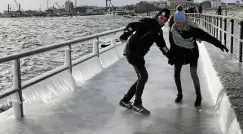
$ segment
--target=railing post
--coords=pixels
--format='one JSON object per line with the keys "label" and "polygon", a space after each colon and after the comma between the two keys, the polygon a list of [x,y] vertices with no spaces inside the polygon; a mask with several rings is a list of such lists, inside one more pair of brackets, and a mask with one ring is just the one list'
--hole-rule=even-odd
{"label": "railing post", "polygon": [[199,14],[199,21],[198,23],[200,26],[201,22],[201,14]]}
{"label": "railing post", "polygon": [[195,13],[193,14],[194,18],[194,22],[196,22],[196,14]]}
{"label": "railing post", "polygon": [[216,38],[218,39],[219,36],[218,35],[219,31],[218,33],[219,21],[219,17],[216,17]]}
{"label": "railing post", "polygon": [[[242,47],[243,43],[239,40],[239,62],[242,62]],[[240,21],[239,25],[240,27],[239,39],[243,39],[243,21]]]}
{"label": "railing post", "polygon": [[99,58],[99,41],[97,40],[93,42],[93,51]]}
{"label": "railing post", "polygon": [[208,29],[210,33],[210,16],[208,16]]}
{"label": "railing post", "polygon": [[208,31],[208,25],[207,20],[207,16],[205,16],[205,22],[206,26],[205,26]]}
{"label": "railing post", "polygon": [[216,37],[216,26],[215,28],[216,24],[216,17],[214,15],[213,20],[213,27],[214,25],[213,30],[213,36]]}
{"label": "railing post", "polygon": [[234,40],[232,35],[234,34],[234,19],[232,19],[230,20],[231,24],[231,33],[230,38],[231,36],[230,41],[230,52],[233,53],[233,40]]}
{"label": "railing post", "polygon": [[18,93],[16,93],[16,98],[17,102],[13,102],[13,107],[14,113],[16,118],[19,118],[24,117],[23,106],[23,99],[22,94],[21,83],[21,79],[20,64],[20,59],[16,59],[14,62],[14,68],[13,83],[14,89],[17,89],[18,91]]}
{"label": "railing post", "polygon": [[208,30],[210,33],[210,17],[209,15],[207,20],[208,24]]}
{"label": "railing post", "polygon": [[210,19],[208,19],[209,27],[209,32],[211,35],[211,16],[207,17]]}
{"label": "railing post", "polygon": [[210,30],[212,36],[213,34],[213,18],[214,17],[210,16]]}
{"label": "railing post", "polygon": [[116,45],[116,39],[112,39],[111,42],[112,47],[115,47]]}
{"label": "railing post", "polygon": [[220,17],[220,42],[222,42],[222,17]]}
{"label": "railing post", "polygon": [[66,49],[65,54],[65,62],[66,66],[68,66],[71,73],[72,73],[72,65],[71,52],[71,47],[70,44],[68,49]]}
{"label": "railing post", "polygon": [[226,47],[227,43],[227,34],[225,32],[227,32],[227,19],[225,17],[224,20],[224,44]]}
{"label": "railing post", "polygon": [[206,14],[204,17],[204,26],[206,29],[206,23],[207,25],[206,20]]}

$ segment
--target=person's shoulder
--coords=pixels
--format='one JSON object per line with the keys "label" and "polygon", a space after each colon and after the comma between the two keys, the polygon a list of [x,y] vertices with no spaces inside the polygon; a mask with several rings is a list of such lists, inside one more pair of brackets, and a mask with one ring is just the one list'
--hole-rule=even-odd
{"label": "person's shoulder", "polygon": [[156,23],[156,19],[154,18],[144,18],[139,21],[140,22],[144,24],[149,24],[150,25]]}
{"label": "person's shoulder", "polygon": [[155,18],[149,18],[148,17],[140,19],[140,22],[146,22],[155,21]]}

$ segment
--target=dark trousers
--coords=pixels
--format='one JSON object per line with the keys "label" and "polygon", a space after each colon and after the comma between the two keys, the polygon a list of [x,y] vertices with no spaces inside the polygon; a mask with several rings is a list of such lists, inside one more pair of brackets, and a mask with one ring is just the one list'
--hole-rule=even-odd
{"label": "dark trousers", "polygon": [[[200,84],[200,82],[198,77],[197,70],[198,60],[194,60],[196,61],[192,61],[190,64],[190,71],[191,75],[194,85],[196,93],[197,96],[200,97],[201,97]],[[174,77],[178,92],[178,94],[182,95],[182,89],[180,77],[181,70],[183,65],[180,63],[175,63],[174,70]]]}
{"label": "dark trousers", "polygon": [[135,98],[134,105],[141,105],[142,103],[142,96],[144,88],[145,85],[148,79],[148,75],[147,71],[145,67],[145,61],[143,57],[127,56],[127,59],[129,63],[133,66],[136,72],[138,79],[130,88],[127,93],[124,97],[123,100],[127,102],[129,102],[135,94]]}

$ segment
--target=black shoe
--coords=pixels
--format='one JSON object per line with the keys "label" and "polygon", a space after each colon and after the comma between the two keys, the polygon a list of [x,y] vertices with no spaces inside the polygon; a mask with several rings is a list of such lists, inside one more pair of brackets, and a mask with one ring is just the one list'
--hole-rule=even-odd
{"label": "black shoe", "polygon": [[176,103],[178,103],[182,101],[183,97],[183,95],[182,94],[178,94],[176,99],[175,100]]}
{"label": "black shoe", "polygon": [[202,98],[203,97],[199,96],[196,98],[196,100],[194,104],[195,107],[200,106],[201,106],[201,102]]}
{"label": "black shoe", "polygon": [[121,106],[128,109],[132,109],[132,102],[126,102],[122,100],[121,100],[119,104]]}
{"label": "black shoe", "polygon": [[145,115],[149,115],[150,113],[150,111],[149,111],[141,105],[133,105],[132,109],[136,112],[141,113]]}

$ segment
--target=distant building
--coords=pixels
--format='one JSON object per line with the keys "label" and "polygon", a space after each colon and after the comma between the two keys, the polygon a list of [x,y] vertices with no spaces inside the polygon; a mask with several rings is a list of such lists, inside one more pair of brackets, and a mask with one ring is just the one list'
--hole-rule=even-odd
{"label": "distant building", "polygon": [[104,7],[88,7],[86,10],[86,14],[104,14],[106,10],[106,8]]}
{"label": "distant building", "polygon": [[237,3],[226,3],[226,7],[236,7],[237,5]]}
{"label": "distant building", "polygon": [[204,1],[200,3],[204,9],[209,8],[211,8],[212,7],[211,2],[212,1]]}
{"label": "distant building", "polygon": [[73,2],[69,1],[66,1],[65,4],[65,11],[68,12],[73,12],[74,6]]}
{"label": "distant building", "polygon": [[220,0],[212,0],[211,3],[211,7],[214,8],[219,8],[217,7],[221,6],[222,1]]}
{"label": "distant building", "polygon": [[152,4],[156,7],[160,8],[164,8],[167,7],[167,2],[165,1],[158,1],[154,2],[150,2],[150,4]]}
{"label": "distant building", "polygon": [[194,6],[195,5],[194,0],[187,0],[186,3],[186,4],[190,6]]}
{"label": "distant building", "polygon": [[[180,5],[184,6],[188,5],[186,3],[189,1],[185,0],[168,0],[167,3],[168,6],[172,8],[176,8],[176,6]],[[192,0],[188,0],[190,1]]]}

